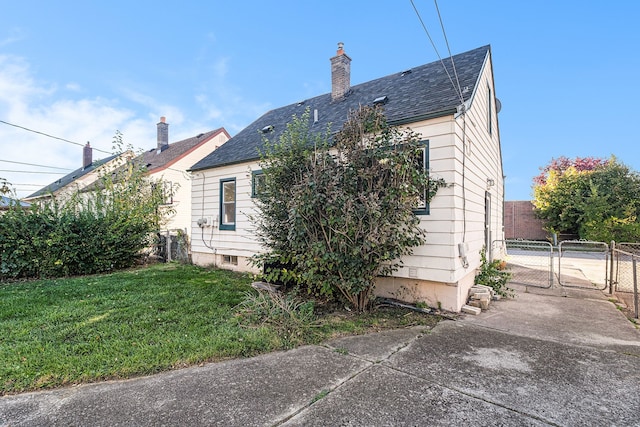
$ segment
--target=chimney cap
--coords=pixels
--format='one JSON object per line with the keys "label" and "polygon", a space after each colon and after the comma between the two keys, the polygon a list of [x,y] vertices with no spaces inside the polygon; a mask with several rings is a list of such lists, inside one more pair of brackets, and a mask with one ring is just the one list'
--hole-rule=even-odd
{"label": "chimney cap", "polygon": [[160,118],[160,122],[163,123],[167,122],[166,121],[166,117],[165,116],[161,116]]}
{"label": "chimney cap", "polygon": [[341,55],[344,54],[344,43],[342,42],[338,42],[338,46],[337,55]]}

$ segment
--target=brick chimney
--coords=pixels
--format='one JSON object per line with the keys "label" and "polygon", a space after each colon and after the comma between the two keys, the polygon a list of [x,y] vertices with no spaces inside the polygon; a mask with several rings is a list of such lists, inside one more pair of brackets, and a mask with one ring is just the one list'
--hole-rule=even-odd
{"label": "brick chimney", "polygon": [[83,148],[83,165],[82,170],[86,169],[91,166],[93,162],[92,159],[92,147],[90,147],[90,143],[88,141],[87,143]]}
{"label": "brick chimney", "polygon": [[157,125],[157,151],[160,152],[164,151],[169,146],[168,137],[168,128],[169,124],[166,123],[166,119],[163,115]]}
{"label": "brick chimney", "polygon": [[343,49],[344,43],[339,42],[336,56],[330,59],[331,63],[332,92],[331,93],[332,101],[337,101],[342,99],[346,96],[350,89],[350,68],[351,58],[345,54]]}

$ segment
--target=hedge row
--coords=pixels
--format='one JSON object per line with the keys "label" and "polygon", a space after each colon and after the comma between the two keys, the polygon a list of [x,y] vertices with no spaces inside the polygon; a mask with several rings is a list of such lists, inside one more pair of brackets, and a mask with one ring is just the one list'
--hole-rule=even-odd
{"label": "hedge row", "polygon": [[11,209],[0,217],[0,280],[26,278],[56,277],[99,273],[131,266],[136,262],[141,249],[147,246],[154,227],[146,218],[139,216],[110,215],[89,210],[73,211],[62,208],[54,204],[46,204],[28,209]]}

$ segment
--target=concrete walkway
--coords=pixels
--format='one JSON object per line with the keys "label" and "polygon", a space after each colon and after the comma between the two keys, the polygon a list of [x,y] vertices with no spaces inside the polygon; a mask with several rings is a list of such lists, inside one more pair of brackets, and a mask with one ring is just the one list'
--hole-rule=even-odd
{"label": "concrete walkway", "polygon": [[567,290],[560,288],[545,290],[515,286],[518,292],[517,299],[494,302],[488,311],[456,321],[443,321],[432,330],[407,329],[339,339],[320,346],[307,346],[295,350],[189,368],[131,380],[93,384],[0,398],[0,426],[375,426],[478,425],[534,426],[543,425],[582,426],[640,426],[640,333],[600,291]]}

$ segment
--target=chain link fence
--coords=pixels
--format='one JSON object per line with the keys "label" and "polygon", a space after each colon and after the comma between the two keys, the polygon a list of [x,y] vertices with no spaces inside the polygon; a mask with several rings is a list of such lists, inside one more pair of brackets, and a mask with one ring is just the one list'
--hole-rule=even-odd
{"label": "chain link fence", "polygon": [[639,318],[638,276],[637,267],[640,260],[640,243],[622,243],[616,244],[612,250],[612,283],[617,293],[627,294],[625,300],[631,303],[635,319]]}
{"label": "chain link fence", "polygon": [[558,280],[561,286],[579,288],[604,290],[608,287],[609,260],[610,254],[609,245],[603,242],[599,242],[582,240],[568,240],[561,242],[558,246]]}
{"label": "chain link fence", "polygon": [[505,260],[507,269],[512,275],[511,282],[524,285],[545,288],[550,288],[553,283],[554,272],[553,265],[553,247],[550,242],[525,240],[508,240],[493,241],[492,254],[503,254],[495,257]]}
{"label": "chain link fence", "polygon": [[640,256],[640,243],[623,242],[617,243],[616,241],[615,246],[615,248],[623,251],[629,253],[639,256]]}
{"label": "chain link fence", "polygon": [[638,290],[638,276],[637,266],[640,262],[640,242],[611,242],[611,246],[605,243],[581,240],[563,240],[555,247],[550,242],[516,239],[492,241],[492,248],[493,259],[505,260],[507,269],[512,275],[511,282],[528,286],[547,288],[552,287],[557,277],[557,284],[564,287],[603,290],[608,288],[611,293],[616,292],[638,319],[640,312],[640,298]]}

